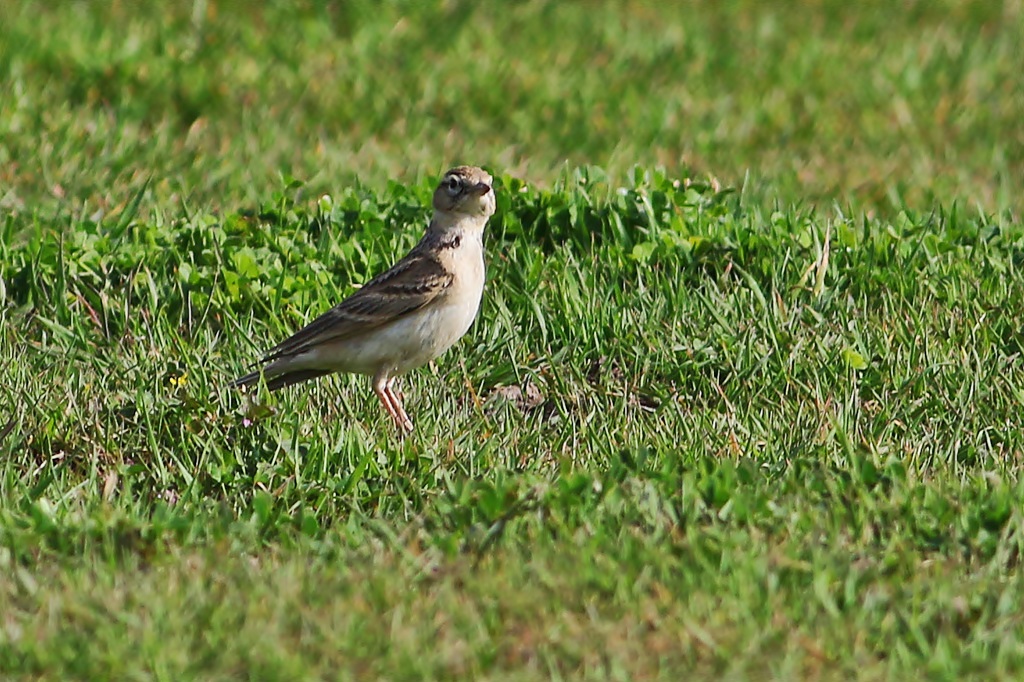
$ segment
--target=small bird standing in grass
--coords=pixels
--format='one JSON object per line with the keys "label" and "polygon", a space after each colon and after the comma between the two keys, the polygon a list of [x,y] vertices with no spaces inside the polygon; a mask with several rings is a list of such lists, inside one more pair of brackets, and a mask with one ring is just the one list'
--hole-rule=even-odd
{"label": "small bird standing in grass", "polygon": [[262,375],[271,391],[335,372],[359,373],[372,376],[372,388],[400,430],[411,432],[413,425],[393,387],[397,377],[440,356],[466,333],[477,315],[484,285],[483,229],[496,208],[491,176],[479,167],[461,166],[448,171],[433,194],[433,217],[423,238],[402,260],[272,349],[262,358],[262,368],[237,379],[230,385],[239,387],[257,383]]}

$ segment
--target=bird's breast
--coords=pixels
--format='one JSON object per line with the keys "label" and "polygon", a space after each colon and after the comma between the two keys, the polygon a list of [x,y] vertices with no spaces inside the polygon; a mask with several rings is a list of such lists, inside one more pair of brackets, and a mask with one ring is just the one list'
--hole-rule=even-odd
{"label": "bird's breast", "polygon": [[477,240],[472,240],[460,247],[446,267],[454,274],[453,283],[437,303],[438,310],[443,310],[446,330],[455,335],[451,340],[448,333],[439,334],[449,346],[468,331],[478,312],[485,281],[485,268],[482,247]]}

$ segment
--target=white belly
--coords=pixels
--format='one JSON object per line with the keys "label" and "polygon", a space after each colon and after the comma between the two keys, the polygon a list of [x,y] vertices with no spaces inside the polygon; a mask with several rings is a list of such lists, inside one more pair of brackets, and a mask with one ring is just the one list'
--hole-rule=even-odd
{"label": "white belly", "polygon": [[381,327],[368,334],[311,352],[308,364],[337,371],[372,375],[385,368],[389,375],[398,375],[425,364],[441,355],[459,340],[471,326],[479,306],[479,296],[474,305],[448,303],[434,305],[410,314],[393,323]]}

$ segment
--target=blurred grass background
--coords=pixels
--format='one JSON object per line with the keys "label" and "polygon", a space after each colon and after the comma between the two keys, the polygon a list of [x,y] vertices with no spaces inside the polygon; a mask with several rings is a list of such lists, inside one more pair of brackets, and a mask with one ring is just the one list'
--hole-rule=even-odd
{"label": "blurred grass background", "polygon": [[633,164],[715,177],[759,202],[849,207],[888,212],[907,203],[921,209],[954,201],[991,212],[1022,208],[1019,187],[1024,174],[1023,3],[1018,0],[930,0],[856,5],[832,0],[793,3],[732,0],[714,3],[633,1],[593,3],[529,2],[272,2],[252,4],[203,0],[164,4],[101,0],[93,2],[5,2],[0,7],[0,181],[2,206],[26,211],[75,199],[99,209],[122,205],[129,189],[153,175],[155,195],[232,206],[266,196],[284,172],[323,190],[358,181],[375,185],[432,175],[456,161],[491,165],[535,183],[549,183],[565,165],[596,164],[620,178]]}

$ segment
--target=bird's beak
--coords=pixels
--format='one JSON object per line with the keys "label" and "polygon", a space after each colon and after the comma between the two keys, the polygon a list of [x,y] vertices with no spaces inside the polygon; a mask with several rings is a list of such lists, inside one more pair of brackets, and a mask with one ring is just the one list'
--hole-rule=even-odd
{"label": "bird's beak", "polygon": [[491,185],[484,182],[476,184],[473,188],[473,192],[478,196],[482,196],[488,193],[491,189]]}

